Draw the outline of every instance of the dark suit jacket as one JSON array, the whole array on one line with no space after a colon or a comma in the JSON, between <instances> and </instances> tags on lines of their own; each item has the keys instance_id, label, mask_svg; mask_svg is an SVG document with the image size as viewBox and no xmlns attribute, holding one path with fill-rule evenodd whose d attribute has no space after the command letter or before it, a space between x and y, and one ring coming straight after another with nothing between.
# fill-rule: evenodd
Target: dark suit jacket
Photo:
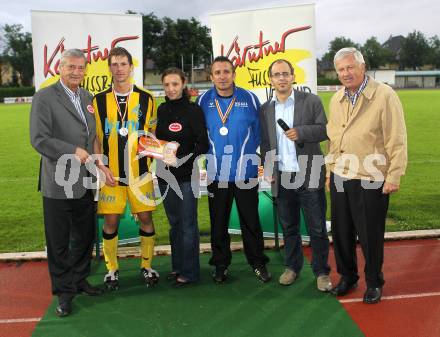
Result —
<instances>
[{"instance_id":1,"label":"dark suit jacket","mask_svg":"<svg viewBox=\"0 0 440 337\"><path fill-rule=\"evenodd\" d=\"M303 179L304 183L300 185L310 190L323 188L325 181L325 171L324 158L319 143L327 139L326 130L327 121L324 109L321 101L319 97L313 94L298 91L294 89L294 128L296 128L298 135L298 139L295 143L296 152L298 159L300 170L296 175L296 179ZM261 141L260 150L265 171L265 176L273 175L274 181L272 184L272 195L277 198L280 181L279 176L278 162L274 161L275 157L278 153L276 127L279 127L275 119L275 102L271 100L263 104L260 109L261 137Z\"/></svg>"},{"instance_id":2,"label":"dark suit jacket","mask_svg":"<svg viewBox=\"0 0 440 337\"><path fill-rule=\"evenodd\" d=\"M92 106L92 95L83 89L80 89L80 97L83 111L87 121L89 132L75 107L66 93L60 82L54 84L37 92L33 98L30 119L30 136L32 146L41 154L40 177L40 185L43 196L56 199L74 199L81 198L85 193L84 180L88 175L85 165L81 165L78 170L72 162L67 160L67 166L61 165L62 161L58 162L59 158L66 154L74 154L77 147L85 149L89 154L93 154L93 144L96 132L94 115L89 112L88 105ZM70 185L70 183L64 183L59 181L74 179L71 189L73 193L67 193L63 184ZM58 161L57 180L55 175ZM71 188L67 186L68 191Z\"/></svg>"}]
</instances>

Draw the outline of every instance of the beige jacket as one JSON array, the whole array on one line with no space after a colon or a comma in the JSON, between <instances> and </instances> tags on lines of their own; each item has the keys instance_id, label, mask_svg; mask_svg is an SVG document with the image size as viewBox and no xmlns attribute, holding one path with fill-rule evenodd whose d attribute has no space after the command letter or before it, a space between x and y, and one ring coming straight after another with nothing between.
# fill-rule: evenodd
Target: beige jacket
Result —
<instances>
[{"instance_id":1,"label":"beige jacket","mask_svg":"<svg viewBox=\"0 0 440 337\"><path fill-rule=\"evenodd\" d=\"M399 186L401 176L405 174L407 163L407 137L402 105L396 93L387 85L377 82L370 77L367 85L359 97L354 107L345 95L344 88L335 93L330 102L330 114L327 126L327 134L330 140L329 154L326 159L327 165L327 175L331 172L348 179L361 179L373 181L385 181Z\"/></svg>"}]
</instances>

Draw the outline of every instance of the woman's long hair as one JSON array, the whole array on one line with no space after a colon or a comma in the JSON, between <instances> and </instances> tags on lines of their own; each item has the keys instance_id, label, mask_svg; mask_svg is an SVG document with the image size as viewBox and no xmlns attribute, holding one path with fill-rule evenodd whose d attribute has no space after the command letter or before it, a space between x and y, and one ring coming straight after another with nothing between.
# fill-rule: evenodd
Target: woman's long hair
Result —
<instances>
[{"instance_id":1,"label":"woman's long hair","mask_svg":"<svg viewBox=\"0 0 440 337\"><path fill-rule=\"evenodd\" d=\"M184 73L181 69L175 67L172 67L168 68L162 73L161 80L163 84L164 78L168 75L173 74L178 75L181 79L184 86L182 94L182 97L184 97L189 100L191 99L188 89L186 85L187 81L186 82L186 77Z\"/></svg>"}]
</instances>

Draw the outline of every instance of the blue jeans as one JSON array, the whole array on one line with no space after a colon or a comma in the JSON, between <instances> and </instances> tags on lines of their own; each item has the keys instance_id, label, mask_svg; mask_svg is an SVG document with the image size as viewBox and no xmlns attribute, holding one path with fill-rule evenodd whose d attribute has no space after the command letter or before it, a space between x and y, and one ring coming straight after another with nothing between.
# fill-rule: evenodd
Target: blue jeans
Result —
<instances>
[{"instance_id":1,"label":"blue jeans","mask_svg":"<svg viewBox=\"0 0 440 337\"><path fill-rule=\"evenodd\" d=\"M163 181L159 180L159 186L162 196L166 195L164 201L164 205L166 213L170 226L169 235L171 247L172 259L172 271L191 282L199 281L200 277L199 246L199 232L197 218L197 198L195 198L191 188L191 182L179 182L179 187L182 193L183 199L181 199L171 187Z\"/></svg>"},{"instance_id":2,"label":"blue jeans","mask_svg":"<svg viewBox=\"0 0 440 337\"><path fill-rule=\"evenodd\" d=\"M285 257L285 266L299 274L303 266L304 260L302 249L302 244L300 230L300 208L302 208L304 213L306 224L310 237L310 241L312 249L312 269L315 276L324 275L328 275L330 271L328 263L329 245L329 241L326 228L326 223L325 219L326 213L326 199L324 189L314 190L308 190L303 188L295 189L286 189L282 186L280 186L278 197L276 200L279 220L283 229Z\"/></svg>"}]
</instances>

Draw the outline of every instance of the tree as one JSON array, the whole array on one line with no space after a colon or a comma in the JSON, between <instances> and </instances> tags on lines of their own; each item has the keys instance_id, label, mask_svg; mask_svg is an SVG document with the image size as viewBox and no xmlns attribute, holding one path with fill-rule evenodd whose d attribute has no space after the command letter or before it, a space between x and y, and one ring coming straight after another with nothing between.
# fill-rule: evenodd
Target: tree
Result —
<instances>
[{"instance_id":1,"label":"tree","mask_svg":"<svg viewBox=\"0 0 440 337\"><path fill-rule=\"evenodd\" d=\"M432 64L436 69L440 68L440 41L439 37L436 35L429 39L429 42L430 50L428 63Z\"/></svg>"},{"instance_id":2,"label":"tree","mask_svg":"<svg viewBox=\"0 0 440 337\"><path fill-rule=\"evenodd\" d=\"M200 24L195 18L187 19L178 19L174 22L172 19L165 17L163 23L164 28L162 38L158 47L158 53L153 58L160 72L171 66L181 67L182 59L186 69L188 69L187 65L191 65L191 59L192 55L194 65L209 62L212 51L212 43L209 28Z\"/></svg>"},{"instance_id":3,"label":"tree","mask_svg":"<svg viewBox=\"0 0 440 337\"><path fill-rule=\"evenodd\" d=\"M180 51L178 41L178 35L174 21L170 18L166 17L162 21L163 25L163 29L157 51L153 57L154 62L159 71L159 72L163 72L166 68L173 66L179 66Z\"/></svg>"},{"instance_id":4,"label":"tree","mask_svg":"<svg viewBox=\"0 0 440 337\"><path fill-rule=\"evenodd\" d=\"M194 60L194 64L206 63L210 61L212 50L212 41L210 35L210 30L206 26L202 26L193 16L190 20L186 20L178 19L176 23L176 27L178 34L179 46L184 55L185 64L191 64L191 54L193 54Z\"/></svg>"},{"instance_id":5,"label":"tree","mask_svg":"<svg viewBox=\"0 0 440 337\"><path fill-rule=\"evenodd\" d=\"M381 66L391 61L392 57L392 53L391 50L382 47L380 43L378 42L376 37L370 37L361 48L361 50L368 68L369 69L377 69Z\"/></svg>"},{"instance_id":6,"label":"tree","mask_svg":"<svg viewBox=\"0 0 440 337\"><path fill-rule=\"evenodd\" d=\"M3 59L10 64L13 69L19 74L21 80L21 84L25 86L31 86L34 73L33 65L32 42L32 38L30 32L22 32L23 26L19 24L10 25L6 24L2 27L4 42Z\"/></svg>"},{"instance_id":7,"label":"tree","mask_svg":"<svg viewBox=\"0 0 440 337\"><path fill-rule=\"evenodd\" d=\"M156 52L160 43L161 36L163 29L163 23L154 13L150 13L146 15L142 15L143 29L143 50L144 64L147 59L153 59Z\"/></svg>"},{"instance_id":8,"label":"tree","mask_svg":"<svg viewBox=\"0 0 440 337\"><path fill-rule=\"evenodd\" d=\"M144 64L148 58L153 60L159 72L163 72L167 68L173 66L181 68L182 58L183 57L186 70L191 63L191 55L193 55L195 64L205 63L210 60L212 49L212 43L209 28L202 25L199 21L194 18L189 19L178 19L175 21L169 17L165 17L161 19L157 18L153 13L145 14L141 13L143 20L143 48ZM136 12L128 11L130 15Z\"/></svg>"},{"instance_id":9,"label":"tree","mask_svg":"<svg viewBox=\"0 0 440 337\"><path fill-rule=\"evenodd\" d=\"M429 58L430 47L426 38L422 32L416 31L409 33L402 43L400 63L403 68L410 68L415 70L426 64Z\"/></svg>"},{"instance_id":10,"label":"tree","mask_svg":"<svg viewBox=\"0 0 440 337\"><path fill-rule=\"evenodd\" d=\"M336 53L339 50L346 47L354 47L358 49L359 49L359 45L352 41L351 39L343 37L337 37L331 41L329 45L329 50L322 58L323 61L331 62L331 64L333 64L333 60Z\"/></svg>"},{"instance_id":11,"label":"tree","mask_svg":"<svg viewBox=\"0 0 440 337\"><path fill-rule=\"evenodd\" d=\"M5 61L4 62L4 58L1 54L0 57L0 86L4 85L3 84L3 65Z\"/></svg>"}]
</instances>

